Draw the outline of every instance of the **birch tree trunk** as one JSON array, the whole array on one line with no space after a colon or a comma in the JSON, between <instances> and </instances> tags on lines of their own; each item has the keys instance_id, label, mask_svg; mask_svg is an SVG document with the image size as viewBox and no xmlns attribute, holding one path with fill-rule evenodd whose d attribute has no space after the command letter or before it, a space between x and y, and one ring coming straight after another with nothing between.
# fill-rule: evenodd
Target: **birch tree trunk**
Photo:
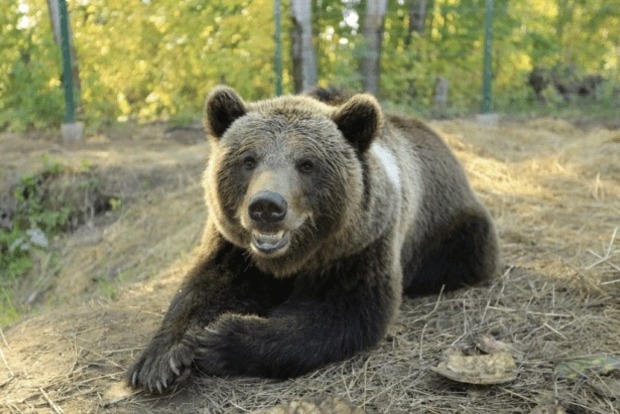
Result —
<instances>
[{"instance_id":1,"label":"birch tree trunk","mask_svg":"<svg viewBox=\"0 0 620 414\"><path fill-rule=\"evenodd\" d=\"M364 90L377 96L379 92L380 60L384 21L386 12L387 0L367 0L367 6L363 29L363 34L365 41L365 50L362 57L361 68L362 81Z\"/></svg>"},{"instance_id":2,"label":"birch tree trunk","mask_svg":"<svg viewBox=\"0 0 620 414\"><path fill-rule=\"evenodd\" d=\"M317 70L315 56L312 43L311 10L311 1L305 0L291 0L292 35L293 74L295 89L297 93L308 89L316 85L317 81Z\"/></svg>"},{"instance_id":3,"label":"birch tree trunk","mask_svg":"<svg viewBox=\"0 0 620 414\"><path fill-rule=\"evenodd\" d=\"M74 97L76 104L76 108L80 108L81 86L79 73L79 69L76 57L76 52L73 41L73 35L70 23L70 21L68 22L69 28L69 40L71 59L71 69L73 88ZM50 17L53 33L55 43L60 46L61 42L60 12L58 0L47 0Z\"/></svg>"},{"instance_id":4,"label":"birch tree trunk","mask_svg":"<svg viewBox=\"0 0 620 414\"><path fill-rule=\"evenodd\" d=\"M425 31L425 22L428 6L428 0L410 0L409 11L409 19L408 32L406 40L406 45L410 44L413 32L415 32L422 36Z\"/></svg>"}]
</instances>

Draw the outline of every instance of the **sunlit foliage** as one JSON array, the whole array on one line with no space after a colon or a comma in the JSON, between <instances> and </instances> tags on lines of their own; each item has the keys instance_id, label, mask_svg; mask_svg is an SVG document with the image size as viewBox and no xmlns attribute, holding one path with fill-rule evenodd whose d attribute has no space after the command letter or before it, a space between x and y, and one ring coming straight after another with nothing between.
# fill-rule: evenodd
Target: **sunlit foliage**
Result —
<instances>
[{"instance_id":1,"label":"sunlit foliage","mask_svg":"<svg viewBox=\"0 0 620 414\"><path fill-rule=\"evenodd\" d=\"M82 88L80 117L90 123L130 119L148 120L200 113L206 92L216 84L224 82L234 86L248 100L274 95L274 0L68 0ZM606 78L608 87L602 91L612 100L620 80L620 0L495 0L493 51L493 86L495 107L500 110L515 109L527 110L533 100L532 91L527 84L527 76L535 68L553 69L579 76L595 74ZM423 109L432 107L434 83L439 75L449 81L449 105L455 113L479 111L481 96L485 0L429 0L424 32L409 34L409 0L389 0L381 64L381 99L401 106ZM61 85L60 50L53 40L46 0L4 0L0 17L0 129L22 129L62 123L64 105ZM359 30L362 24L364 2L360 0L313 0L313 26L320 84L332 83L354 89L360 88L359 58L365 49ZM288 2L283 0L284 66L283 80L285 92L292 92Z\"/></svg>"}]
</instances>

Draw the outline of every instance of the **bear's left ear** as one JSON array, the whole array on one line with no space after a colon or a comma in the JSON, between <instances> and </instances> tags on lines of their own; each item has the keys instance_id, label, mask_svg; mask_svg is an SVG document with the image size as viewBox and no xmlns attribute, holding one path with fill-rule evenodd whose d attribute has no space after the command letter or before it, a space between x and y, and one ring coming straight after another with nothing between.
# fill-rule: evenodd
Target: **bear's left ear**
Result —
<instances>
[{"instance_id":1,"label":"bear's left ear","mask_svg":"<svg viewBox=\"0 0 620 414\"><path fill-rule=\"evenodd\" d=\"M247 109L245 104L241 97L237 94L235 90L227 86L218 86L211 91L207 98L205 106L205 128L210 137L219 139L234 121L247 113Z\"/></svg>"},{"instance_id":2,"label":"bear's left ear","mask_svg":"<svg viewBox=\"0 0 620 414\"><path fill-rule=\"evenodd\" d=\"M383 115L379 104L373 96L368 94L357 94L352 97L335 111L332 118L344 136L359 153L363 153L369 148L372 141L378 133L383 121Z\"/></svg>"}]
</instances>

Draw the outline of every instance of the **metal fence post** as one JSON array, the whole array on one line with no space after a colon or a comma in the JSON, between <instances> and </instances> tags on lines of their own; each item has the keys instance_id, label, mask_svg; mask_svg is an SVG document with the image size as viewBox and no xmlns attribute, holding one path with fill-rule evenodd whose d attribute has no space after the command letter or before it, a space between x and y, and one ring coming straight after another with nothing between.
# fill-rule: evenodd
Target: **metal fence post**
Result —
<instances>
[{"instance_id":1,"label":"metal fence post","mask_svg":"<svg viewBox=\"0 0 620 414\"><path fill-rule=\"evenodd\" d=\"M484 49L483 78L483 91L482 114L491 113L492 101L492 48L493 26L493 0L486 0L485 28Z\"/></svg>"},{"instance_id":2,"label":"metal fence post","mask_svg":"<svg viewBox=\"0 0 620 414\"><path fill-rule=\"evenodd\" d=\"M68 15L66 0L59 0L58 2L60 19L61 39L61 44L63 67L63 79L65 96L66 112L66 123L73 123L75 119L74 111L75 112L74 104L73 87L72 77L69 34Z\"/></svg>"}]
</instances>

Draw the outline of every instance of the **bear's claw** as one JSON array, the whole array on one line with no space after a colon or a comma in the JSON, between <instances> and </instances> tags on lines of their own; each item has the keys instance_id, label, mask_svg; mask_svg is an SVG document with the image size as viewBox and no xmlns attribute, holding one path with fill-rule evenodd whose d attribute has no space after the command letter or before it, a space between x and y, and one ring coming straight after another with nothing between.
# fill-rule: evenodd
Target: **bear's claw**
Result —
<instances>
[{"instance_id":1,"label":"bear's claw","mask_svg":"<svg viewBox=\"0 0 620 414\"><path fill-rule=\"evenodd\" d=\"M127 377L129 381L129 385L135 388L143 388L152 393L164 393L172 386L180 382L188 376L190 372L190 367L194 360L194 347L191 342L181 341L176 344L167 346L160 341L154 340L142 354L137 361L128 371Z\"/></svg>"}]
</instances>

